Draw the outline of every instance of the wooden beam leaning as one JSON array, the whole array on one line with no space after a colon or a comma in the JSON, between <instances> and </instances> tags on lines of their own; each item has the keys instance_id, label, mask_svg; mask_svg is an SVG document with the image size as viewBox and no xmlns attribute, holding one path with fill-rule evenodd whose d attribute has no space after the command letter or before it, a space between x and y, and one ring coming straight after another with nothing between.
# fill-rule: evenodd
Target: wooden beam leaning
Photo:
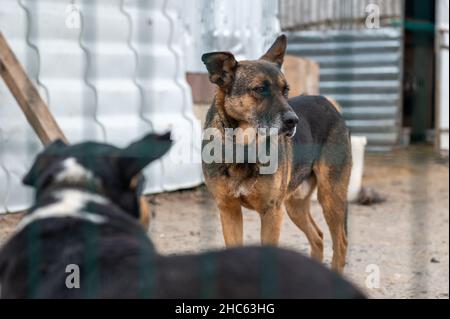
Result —
<instances>
[{"instance_id":1,"label":"wooden beam leaning","mask_svg":"<svg viewBox=\"0 0 450 319\"><path fill-rule=\"evenodd\" d=\"M30 80L8 44L2 33L0 31L0 75L4 80L6 84L18 103L30 124L45 147L56 139L60 139L68 144L67 139L53 117L48 108L36 88Z\"/></svg>"}]
</instances>

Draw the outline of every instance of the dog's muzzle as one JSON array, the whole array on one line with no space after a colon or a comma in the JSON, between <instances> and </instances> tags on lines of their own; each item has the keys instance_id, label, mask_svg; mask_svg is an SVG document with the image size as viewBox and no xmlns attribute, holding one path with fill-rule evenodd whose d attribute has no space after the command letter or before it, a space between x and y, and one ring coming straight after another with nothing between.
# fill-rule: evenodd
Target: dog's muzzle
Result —
<instances>
[{"instance_id":1,"label":"dog's muzzle","mask_svg":"<svg viewBox=\"0 0 450 319\"><path fill-rule=\"evenodd\" d=\"M296 128L299 120L297 116L294 112L290 111L285 113L284 113L282 117L282 128L281 133L286 135L287 137L291 138L295 135L296 131Z\"/></svg>"}]
</instances>

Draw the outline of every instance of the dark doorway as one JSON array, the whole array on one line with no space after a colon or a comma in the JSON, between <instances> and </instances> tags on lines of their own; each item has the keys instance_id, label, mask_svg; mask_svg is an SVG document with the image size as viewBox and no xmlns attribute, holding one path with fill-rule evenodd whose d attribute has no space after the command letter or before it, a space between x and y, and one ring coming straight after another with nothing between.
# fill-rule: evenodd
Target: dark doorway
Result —
<instances>
[{"instance_id":1,"label":"dark doorway","mask_svg":"<svg viewBox=\"0 0 450 319\"><path fill-rule=\"evenodd\" d=\"M411 0L405 1L405 27L404 66L403 101L403 127L408 127L411 131L411 142L422 142L433 141L432 132L434 128L435 108L434 108L435 56L435 1Z\"/></svg>"}]
</instances>

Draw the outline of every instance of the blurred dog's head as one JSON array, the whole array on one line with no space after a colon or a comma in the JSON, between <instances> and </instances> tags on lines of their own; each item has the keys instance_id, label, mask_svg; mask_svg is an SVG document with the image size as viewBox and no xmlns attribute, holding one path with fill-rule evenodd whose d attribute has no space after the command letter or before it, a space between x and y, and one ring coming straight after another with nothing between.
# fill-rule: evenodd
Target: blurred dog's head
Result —
<instances>
[{"instance_id":1,"label":"blurred dog's head","mask_svg":"<svg viewBox=\"0 0 450 319\"><path fill-rule=\"evenodd\" d=\"M286 36L281 35L260 59L252 61L236 61L235 57L230 52L214 52L205 54L201 57L208 70L211 82L217 85L219 89L216 98L216 106L223 117L235 123L234 126L244 129L251 128L256 129L278 129L279 134L284 134L291 138L295 133L298 118L288 103L288 84L281 70L287 45Z\"/></svg>"},{"instance_id":2,"label":"blurred dog's head","mask_svg":"<svg viewBox=\"0 0 450 319\"><path fill-rule=\"evenodd\" d=\"M148 164L164 155L171 146L170 133L163 135L150 134L122 149L104 143L88 142L71 145L67 145L60 140L54 142L38 155L30 170L23 180L24 184L35 188L37 198L44 192L51 189L72 188L80 189L105 196L109 201L117 205L134 217L140 219L145 224L148 218L147 204L141 198L145 180L141 172Z\"/></svg>"}]
</instances>

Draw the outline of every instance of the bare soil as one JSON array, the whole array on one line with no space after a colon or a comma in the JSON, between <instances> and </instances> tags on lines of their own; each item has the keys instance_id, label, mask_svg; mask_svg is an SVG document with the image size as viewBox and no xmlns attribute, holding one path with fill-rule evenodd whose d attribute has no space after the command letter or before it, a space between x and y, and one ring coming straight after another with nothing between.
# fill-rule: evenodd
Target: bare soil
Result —
<instances>
[{"instance_id":1,"label":"bare soil","mask_svg":"<svg viewBox=\"0 0 450 319\"><path fill-rule=\"evenodd\" d=\"M364 290L371 298L449 298L449 179L448 160L434 155L430 148L418 147L385 154L370 154L366 156L363 185L373 188L387 199L384 203L370 206L350 204L348 225L349 237L349 250L345 275ZM214 202L204 186L195 189L149 196L152 212L152 218L149 233L160 253L165 254L196 253L207 250L224 248L218 211ZM304 235L286 216L279 245L308 254L309 246ZM260 223L258 213L245 210L244 215L245 244L258 244ZM325 234L325 263L329 265L332 253L330 237L318 203L313 201L312 209L313 215ZM0 243L7 239L23 214L0 215ZM375 267L379 270L379 288L367 288L366 280Z\"/></svg>"}]
</instances>

